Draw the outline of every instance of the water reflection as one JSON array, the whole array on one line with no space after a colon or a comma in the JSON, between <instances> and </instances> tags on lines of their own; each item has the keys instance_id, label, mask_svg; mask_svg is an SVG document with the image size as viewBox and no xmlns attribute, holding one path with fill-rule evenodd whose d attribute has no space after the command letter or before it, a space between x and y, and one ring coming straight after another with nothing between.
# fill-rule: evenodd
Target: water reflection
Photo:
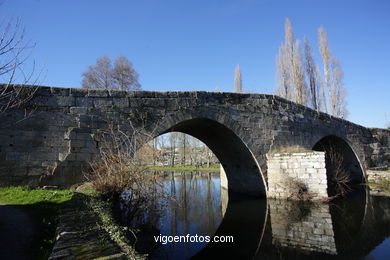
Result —
<instances>
[{"instance_id":1,"label":"water reflection","mask_svg":"<svg viewBox=\"0 0 390 260\"><path fill-rule=\"evenodd\" d=\"M184 174L170 173L163 176L163 187L165 191L173 196L176 200L169 200L161 199L160 203L165 205L163 215L157 220L156 225L162 235L234 235L234 243L169 243L165 245L159 244L150 254L150 259L283 259L355 259L359 258L374 259L389 259L390 249L385 246L389 243L390 231L390 197L367 196L363 193L359 193L355 196L328 204L322 203L304 203L282 200L272 200L249 198L238 194L228 193L226 189L221 189L218 174Z\"/></svg>"},{"instance_id":2,"label":"water reflection","mask_svg":"<svg viewBox=\"0 0 390 260\"><path fill-rule=\"evenodd\" d=\"M277 246L295 248L303 250L327 253L333 255L337 253L331 216L328 204L323 204L301 203L293 201L269 200L270 217L272 233L272 243Z\"/></svg>"},{"instance_id":3,"label":"water reflection","mask_svg":"<svg viewBox=\"0 0 390 260\"><path fill-rule=\"evenodd\" d=\"M162 184L164 191L174 199L167 200L167 204L163 209L162 215L157 225L162 235L200 235L205 236L214 234L220 224L223 217L223 205L227 204L225 195L222 204L219 174L211 173L170 173L164 175ZM208 244L207 243L169 243L165 245L160 245L151 255L151 259L186 259L192 256Z\"/></svg>"}]
</instances>

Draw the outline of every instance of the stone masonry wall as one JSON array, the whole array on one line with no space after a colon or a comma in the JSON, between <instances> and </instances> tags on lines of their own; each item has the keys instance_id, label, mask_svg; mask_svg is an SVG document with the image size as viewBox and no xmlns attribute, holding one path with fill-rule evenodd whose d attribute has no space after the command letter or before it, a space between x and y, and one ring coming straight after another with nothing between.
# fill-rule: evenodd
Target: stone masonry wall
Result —
<instances>
[{"instance_id":1,"label":"stone masonry wall","mask_svg":"<svg viewBox=\"0 0 390 260\"><path fill-rule=\"evenodd\" d=\"M327 181L325 163L325 152L303 152L301 153L277 153L268 155L268 160L267 164L268 168L268 197L286 199L299 199L298 196L306 196L311 199L316 200L327 198Z\"/></svg>"}]
</instances>

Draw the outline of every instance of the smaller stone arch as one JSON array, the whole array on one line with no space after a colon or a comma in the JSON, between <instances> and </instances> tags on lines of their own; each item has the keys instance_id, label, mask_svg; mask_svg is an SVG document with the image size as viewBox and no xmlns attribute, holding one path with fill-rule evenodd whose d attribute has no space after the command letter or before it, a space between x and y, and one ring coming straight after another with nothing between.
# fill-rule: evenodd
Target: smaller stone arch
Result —
<instances>
[{"instance_id":1,"label":"smaller stone arch","mask_svg":"<svg viewBox=\"0 0 390 260\"><path fill-rule=\"evenodd\" d=\"M328 193L330 197L346 192L347 193L358 190L360 185L365 182L365 173L360 160L350 144L344 139L335 135L328 135L316 142L312 149L316 151L321 151L325 152L325 162L327 175Z\"/></svg>"}]
</instances>

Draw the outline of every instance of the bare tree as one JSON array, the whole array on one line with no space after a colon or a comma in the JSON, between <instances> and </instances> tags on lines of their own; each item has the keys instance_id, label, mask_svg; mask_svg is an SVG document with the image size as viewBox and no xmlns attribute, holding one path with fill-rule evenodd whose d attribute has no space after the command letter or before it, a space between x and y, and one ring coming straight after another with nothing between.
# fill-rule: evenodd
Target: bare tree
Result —
<instances>
[{"instance_id":1,"label":"bare tree","mask_svg":"<svg viewBox=\"0 0 390 260\"><path fill-rule=\"evenodd\" d=\"M309 83L310 97L311 105L315 110L319 110L318 98L319 94L318 92L316 64L313 58L312 50L311 46L306 37L304 37L304 55L305 67Z\"/></svg>"},{"instance_id":2,"label":"bare tree","mask_svg":"<svg viewBox=\"0 0 390 260\"><path fill-rule=\"evenodd\" d=\"M176 159L176 150L178 138L178 133L176 132L172 132L169 137L170 147L171 157L171 161L170 165L173 167L175 165Z\"/></svg>"},{"instance_id":3,"label":"bare tree","mask_svg":"<svg viewBox=\"0 0 390 260\"><path fill-rule=\"evenodd\" d=\"M290 99L291 99L291 94L292 94L290 81L288 71L286 67L284 62L285 58L283 54L283 50L284 50L283 46L279 46L279 52L276 58L276 72L275 76L276 84L276 90L278 95L285 98Z\"/></svg>"},{"instance_id":4,"label":"bare tree","mask_svg":"<svg viewBox=\"0 0 390 260\"><path fill-rule=\"evenodd\" d=\"M326 32L324 28L320 27L318 30L319 43L319 47L324 69L325 84L327 89L328 97L328 104L324 103L326 108L329 104L329 111L331 115L339 117L344 118L348 115L346 100L345 101L346 93L343 81L344 74L341 68L340 63L336 57L332 55L330 49Z\"/></svg>"},{"instance_id":5,"label":"bare tree","mask_svg":"<svg viewBox=\"0 0 390 260\"><path fill-rule=\"evenodd\" d=\"M294 44L293 53L292 74L295 98L294 101L298 103L303 105L307 105L308 101L307 97L308 95L307 91L307 87L305 79L305 72L302 64L302 60L300 52L300 42L301 41L297 40Z\"/></svg>"},{"instance_id":6,"label":"bare tree","mask_svg":"<svg viewBox=\"0 0 390 260\"><path fill-rule=\"evenodd\" d=\"M141 86L138 81L138 73L134 69L130 61L126 57L122 56L118 57L115 62L114 67L112 66L110 58L105 55L97 60L95 66L89 66L86 72L83 73L82 87L85 88L111 89L130 90L139 90Z\"/></svg>"},{"instance_id":7,"label":"bare tree","mask_svg":"<svg viewBox=\"0 0 390 260\"><path fill-rule=\"evenodd\" d=\"M307 86L305 80L305 75L301 57L300 48L300 42L295 39L292 27L290 20L286 17L285 28L285 40L279 48L279 52L276 59L276 84L277 93L283 97L294 101L301 104L306 105L307 103Z\"/></svg>"},{"instance_id":8,"label":"bare tree","mask_svg":"<svg viewBox=\"0 0 390 260\"><path fill-rule=\"evenodd\" d=\"M319 44L319 48L323 64L324 77L325 81L325 85L327 89L328 93L328 97L330 98L331 92L331 86L329 68L330 64L331 54L329 47L327 36L327 35L323 27L321 26L318 30ZM326 101L324 105L326 110L327 112L327 105ZM331 109L331 113L332 115L332 111Z\"/></svg>"},{"instance_id":9,"label":"bare tree","mask_svg":"<svg viewBox=\"0 0 390 260\"><path fill-rule=\"evenodd\" d=\"M319 110L327 113L326 98L325 94L323 81L322 79L320 70L317 64L315 66L317 83L318 89L318 104Z\"/></svg>"},{"instance_id":10,"label":"bare tree","mask_svg":"<svg viewBox=\"0 0 390 260\"><path fill-rule=\"evenodd\" d=\"M294 36L290 20L286 17L285 26L285 40L279 48L279 52L276 58L276 79L277 87L276 85L278 95L291 100L293 99L293 94L294 90L292 85L291 70L291 65L293 58L293 46Z\"/></svg>"},{"instance_id":11,"label":"bare tree","mask_svg":"<svg viewBox=\"0 0 390 260\"><path fill-rule=\"evenodd\" d=\"M318 111L323 111L337 117L345 118L348 115L347 104L345 99L346 95L343 80L344 75L340 63L336 57L332 55L329 45L327 35L323 27L318 28L319 45L319 49L323 65L323 71L324 81L323 81L321 72L314 60L311 46L305 36L304 41L304 56L301 55L300 41L295 39L294 34L290 20L286 17L285 28L285 38L279 49L276 59L276 90L278 95L303 105L307 105L310 103L311 107Z\"/></svg>"},{"instance_id":12,"label":"bare tree","mask_svg":"<svg viewBox=\"0 0 390 260\"><path fill-rule=\"evenodd\" d=\"M35 74L35 63L33 62L32 66L27 69L25 68L27 61L35 45L25 41L25 29L22 28L20 19L11 19L6 23L0 25L0 82L4 82L0 86L0 113L2 113L9 109L19 107L30 99L32 98L37 88L35 84L40 76ZM26 86L23 84L28 84L31 86Z\"/></svg>"},{"instance_id":13,"label":"bare tree","mask_svg":"<svg viewBox=\"0 0 390 260\"><path fill-rule=\"evenodd\" d=\"M186 165L186 158L188 146L188 135L184 133L180 133L179 136L178 136L181 153L181 163L182 165Z\"/></svg>"},{"instance_id":14,"label":"bare tree","mask_svg":"<svg viewBox=\"0 0 390 260\"><path fill-rule=\"evenodd\" d=\"M238 64L235 69L234 84L234 88L235 92L239 92L239 93L243 92L242 83L242 79L241 74L240 67Z\"/></svg>"},{"instance_id":15,"label":"bare tree","mask_svg":"<svg viewBox=\"0 0 390 260\"><path fill-rule=\"evenodd\" d=\"M346 95L346 90L345 90L343 81L344 75L339 61L336 57L332 57L331 63L332 87L332 94L330 98L331 103L332 105L331 110L333 115L343 118L345 118L348 116L347 103L345 99Z\"/></svg>"},{"instance_id":16,"label":"bare tree","mask_svg":"<svg viewBox=\"0 0 390 260\"><path fill-rule=\"evenodd\" d=\"M326 100L322 78L321 73L318 66L315 62L313 56L312 48L309 42L305 36L304 39L304 60L307 78L309 83L309 87L310 103L314 110L327 112L326 109Z\"/></svg>"},{"instance_id":17,"label":"bare tree","mask_svg":"<svg viewBox=\"0 0 390 260\"><path fill-rule=\"evenodd\" d=\"M116 59L113 71L113 78L118 88L122 90L132 89L137 90L141 88L141 86L138 81L138 74L134 69L131 63L127 58L123 56L120 56Z\"/></svg>"},{"instance_id":18,"label":"bare tree","mask_svg":"<svg viewBox=\"0 0 390 260\"><path fill-rule=\"evenodd\" d=\"M83 77L82 86L84 88L92 88L103 89L114 88L113 79L112 67L110 58L106 57L108 56L103 56L96 61L96 65L94 66L89 66L86 72L83 73Z\"/></svg>"}]
</instances>

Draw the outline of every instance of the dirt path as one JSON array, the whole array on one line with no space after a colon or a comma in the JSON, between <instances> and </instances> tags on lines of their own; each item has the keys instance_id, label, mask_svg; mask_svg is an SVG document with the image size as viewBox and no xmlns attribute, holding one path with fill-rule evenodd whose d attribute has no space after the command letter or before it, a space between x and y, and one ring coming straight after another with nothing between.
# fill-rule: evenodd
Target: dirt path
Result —
<instances>
[{"instance_id":1,"label":"dirt path","mask_svg":"<svg viewBox=\"0 0 390 260\"><path fill-rule=\"evenodd\" d=\"M26 213L16 207L7 205L0 205L0 259L13 259L17 260L22 259L31 259L31 244L33 235L34 227L33 221L31 219Z\"/></svg>"}]
</instances>

